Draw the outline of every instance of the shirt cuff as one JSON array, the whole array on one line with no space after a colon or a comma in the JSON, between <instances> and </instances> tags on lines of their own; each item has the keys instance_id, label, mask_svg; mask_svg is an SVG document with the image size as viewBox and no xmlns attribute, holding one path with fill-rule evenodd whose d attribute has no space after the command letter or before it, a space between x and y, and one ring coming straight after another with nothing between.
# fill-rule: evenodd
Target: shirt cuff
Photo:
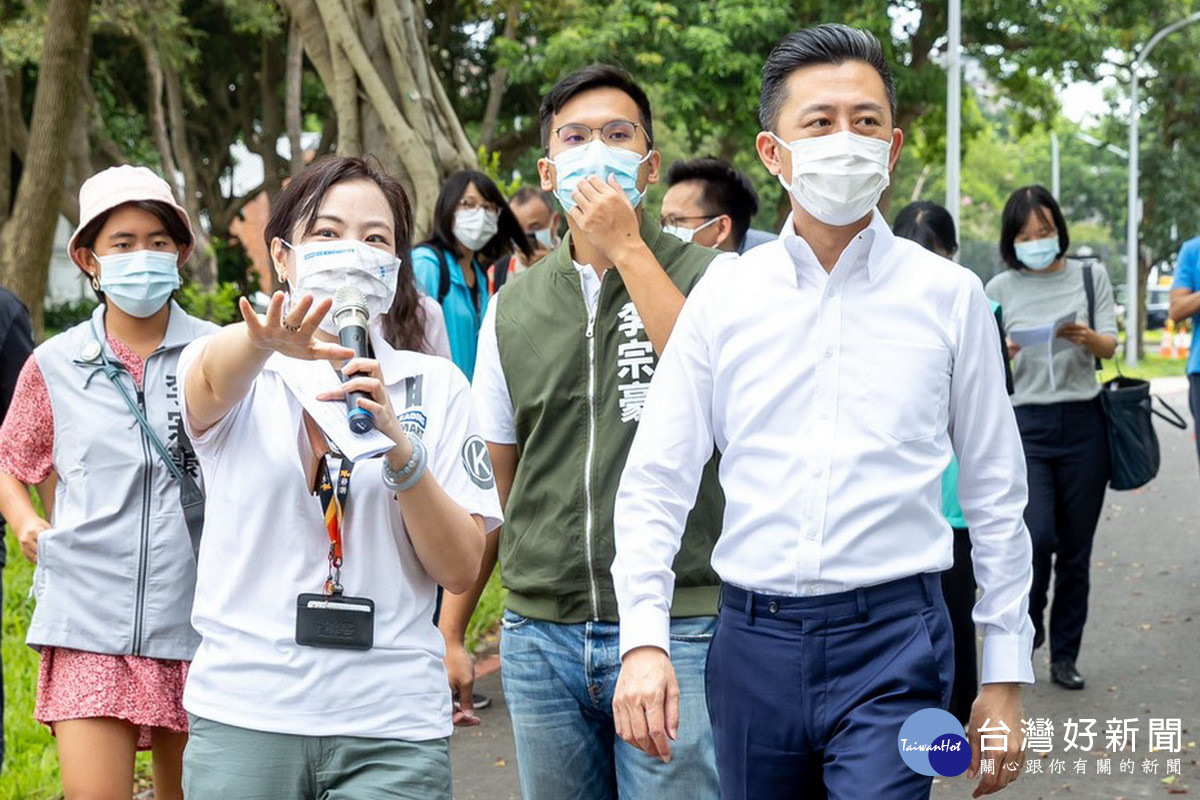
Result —
<instances>
[{"instance_id":1,"label":"shirt cuff","mask_svg":"<svg viewBox=\"0 0 1200 800\"><path fill-rule=\"evenodd\" d=\"M658 647L669 655L670 611L651 601L644 601L621 614L619 641L621 657L636 648L646 646Z\"/></svg>"},{"instance_id":2,"label":"shirt cuff","mask_svg":"<svg viewBox=\"0 0 1200 800\"><path fill-rule=\"evenodd\" d=\"M1014 683L1031 684L1035 682L1032 664L1032 624L1027 629L1017 633L1004 633L984 634L981 675L981 683Z\"/></svg>"}]
</instances>

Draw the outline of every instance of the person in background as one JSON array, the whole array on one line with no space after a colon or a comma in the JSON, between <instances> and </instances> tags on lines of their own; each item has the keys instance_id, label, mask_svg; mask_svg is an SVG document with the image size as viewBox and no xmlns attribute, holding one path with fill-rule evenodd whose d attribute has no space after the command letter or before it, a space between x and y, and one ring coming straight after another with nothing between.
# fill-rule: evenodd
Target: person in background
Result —
<instances>
[{"instance_id":1,"label":"person in background","mask_svg":"<svg viewBox=\"0 0 1200 800\"><path fill-rule=\"evenodd\" d=\"M1031 545L1021 517L1025 496L1019 434L1005 393L998 341L981 281L970 272L892 233L876 208L900 154L904 133L894 125L897 94L881 43L868 31L829 24L787 34L764 63L756 148L761 162L789 189L791 213L779 238L709 272L688 297L654 377L616 494L613 578L620 614L622 664L613 706L620 738L652 754L670 755L687 724L678 714L675 646L665 634L676 583L671 564L706 461L717 448L727 511L711 562L723 581L719 615L706 666L706 685L723 800L811 797L928 800L932 780L907 766L897 745L902 725L916 712L949 704L953 671L952 638L939 575L952 565L953 537L940 511L939 480L954 453L961 463L960 492L971 530L981 594L975 612L984 634L983 676L968 730L978 797L1009 785L1023 763L1021 740L1013 735L994 757L995 770L983 770L980 727L1021 724L1021 684L1032 682L1031 627L1027 611Z\"/></svg>"},{"instance_id":2,"label":"person in background","mask_svg":"<svg viewBox=\"0 0 1200 800\"><path fill-rule=\"evenodd\" d=\"M488 302L488 281L484 264L495 261L515 249L531 259L533 251L524 232L494 182L481 171L460 171L449 176L443 184L435 205L432 232L428 240L412 250L412 267L419 289L442 306L453 361L470 380L474 371L478 333Z\"/></svg>"},{"instance_id":3,"label":"person in background","mask_svg":"<svg viewBox=\"0 0 1200 800\"><path fill-rule=\"evenodd\" d=\"M1171 320L1177 323L1190 319L1192 327L1192 339L1187 361L1186 370L1189 386L1189 403L1196 426L1196 430L1200 430L1200 235L1184 242L1180 249L1170 291L1168 315ZM1198 457L1200 457L1200 436L1194 436Z\"/></svg>"},{"instance_id":4,"label":"person in background","mask_svg":"<svg viewBox=\"0 0 1200 800\"><path fill-rule=\"evenodd\" d=\"M33 348L32 326L27 308L14 294L5 288L0 287L0 426L6 417L19 375ZM3 767L5 746L3 723L4 694L2 669L0 669L0 771ZM2 596L2 575L7 555L6 543L3 535L4 519L0 515L0 596Z\"/></svg>"},{"instance_id":5,"label":"person in background","mask_svg":"<svg viewBox=\"0 0 1200 800\"><path fill-rule=\"evenodd\" d=\"M26 557L37 564L33 581L36 604L26 641L41 652L34 716L55 734L65 799L128 800L134 789L135 751L152 750L155 798L181 799L181 760L189 726L181 701L188 666L199 640L190 623L200 519L185 516L183 487L198 478L194 454L179 428L177 362L185 345L217 327L187 315L170 297L180 283L179 269L195 246L190 222L165 181L144 167L118 166L91 176L80 189L80 222L68 245L68 254L89 279L101 302L90 319L42 343L24 366L0 434L0 510L9 521ZM50 521L37 515L27 486L36 485Z\"/></svg>"},{"instance_id":6,"label":"person in background","mask_svg":"<svg viewBox=\"0 0 1200 800\"><path fill-rule=\"evenodd\" d=\"M554 207L553 196L537 187L527 186L516 191L509 202L509 206L524 231L533 249L533 254L527 261L521 254L515 253L494 263L489 273L490 291L494 294L512 276L520 273L544 257L557 246L561 218Z\"/></svg>"},{"instance_id":7,"label":"person in background","mask_svg":"<svg viewBox=\"0 0 1200 800\"><path fill-rule=\"evenodd\" d=\"M1076 345L1057 352L1049 364L1046 346L1021 349L1009 341L1008 349L1013 358L1014 391L1012 400L1021 434L1028 475L1029 497L1024 516L1033 541L1033 578L1028 609L1033 622L1035 649L1046 639L1046 606L1052 573L1054 577L1054 597L1049 616L1050 680L1065 689L1082 690L1086 681L1076 666L1087 616L1092 544L1102 509L1110 471L1107 425L1095 368L1095 359L1113 357L1117 344L1112 288L1104 269L1092 269L1095 328L1090 327L1084 268L1066 260L1070 237L1059 204L1046 188L1033 184L1016 190L1009 198L1002 215L999 251L1007 268L987 282L987 295L1003 307L1005 332L1046 326L1071 313L1075 317L1054 334Z\"/></svg>"},{"instance_id":8,"label":"person in background","mask_svg":"<svg viewBox=\"0 0 1200 800\"><path fill-rule=\"evenodd\" d=\"M728 162L715 158L700 158L690 161L674 163L667 172L666 181L669 187L663 198L660 214L663 229L684 241L726 252L740 252L752 219L758 210L758 196L749 180Z\"/></svg>"},{"instance_id":9,"label":"person in background","mask_svg":"<svg viewBox=\"0 0 1200 800\"><path fill-rule=\"evenodd\" d=\"M955 671L949 710L966 726L969 722L971 707L977 694L978 676L976 645L976 631L972 616L977 590L972 567L969 530L958 496L958 463L954 458L942 477L942 512L954 534L953 566L942 574L942 587L950 614L955 654ZM916 201L901 209L894 220L893 231L897 237L908 239L947 259L953 259L958 249L955 221L944 207L931 201ZM1001 344L1001 355L1005 365L1006 387L1011 395L1011 375L1005 350ZM993 301L992 308L1001 340L1003 336L1001 308Z\"/></svg>"},{"instance_id":10,"label":"person in background","mask_svg":"<svg viewBox=\"0 0 1200 800\"><path fill-rule=\"evenodd\" d=\"M489 541L479 580L469 593L446 597L441 621L452 690L467 710L474 678L472 661L463 644L463 632L498 558L508 596L502 621L501 658L504 693L511 713L524 800L615 800L620 797L666 800L715 800L718 788L704 690L703 667L713 629L718 587L707 560L720 529L721 509L713 452L674 565L680 586L664 628L680 671L682 717L688 721L669 764L648 757L616 738L611 698L619 669L617 607L607 566L613 557L612 505L627 449L641 418L642 401L684 299L715 260L734 258L665 235L643 203L647 187L658 179L659 155L654 149L650 103L645 93L623 70L597 64L562 78L544 98L539 114L544 157L538 164L542 188L553 192L566 213L569 231L545 260L497 293L481 329L479 364L472 389L508 519L500 536Z\"/></svg>"},{"instance_id":11,"label":"person in background","mask_svg":"<svg viewBox=\"0 0 1200 800\"><path fill-rule=\"evenodd\" d=\"M183 773L188 800L317 800L322 797L450 800L450 701L442 659L443 643L434 621L439 586L463 592L477 576L486 533L501 521L487 449L477 434L468 382L450 362L418 352L422 331L410 316L397 336L387 334L394 294L413 294L400 277L412 227L410 204L399 182L363 159L329 157L312 163L292 179L274 202L264 235L278 276L289 292L274 295L263 318L242 300L242 321L194 343L179 359L185 421L211 489L193 618L202 638L183 700L193 722ZM385 450L353 461L343 456L302 404L320 399L343 403L349 391L361 392L357 405L372 413ZM360 289L368 315L369 354L343 363L354 351L340 347L330 311L333 295L344 286ZM330 604L349 604L336 619L319 612ZM354 642L346 642L347 616L353 617Z\"/></svg>"}]
</instances>

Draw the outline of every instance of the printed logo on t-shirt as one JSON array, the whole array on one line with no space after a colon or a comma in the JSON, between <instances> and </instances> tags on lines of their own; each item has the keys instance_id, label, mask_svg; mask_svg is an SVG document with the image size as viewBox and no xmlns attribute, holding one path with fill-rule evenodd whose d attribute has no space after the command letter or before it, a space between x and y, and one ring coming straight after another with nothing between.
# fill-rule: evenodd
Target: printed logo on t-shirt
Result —
<instances>
[{"instance_id":1,"label":"printed logo on t-shirt","mask_svg":"<svg viewBox=\"0 0 1200 800\"><path fill-rule=\"evenodd\" d=\"M486 445L482 438L477 435L473 435L466 440L462 449L462 462L472 482L481 489L492 489L495 485L493 468Z\"/></svg>"}]
</instances>

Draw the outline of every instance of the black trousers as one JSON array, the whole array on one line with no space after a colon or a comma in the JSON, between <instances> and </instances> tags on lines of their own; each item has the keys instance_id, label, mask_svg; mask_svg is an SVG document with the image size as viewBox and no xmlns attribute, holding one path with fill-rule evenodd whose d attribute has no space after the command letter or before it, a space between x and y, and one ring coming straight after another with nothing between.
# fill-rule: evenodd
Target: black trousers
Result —
<instances>
[{"instance_id":1,"label":"black trousers","mask_svg":"<svg viewBox=\"0 0 1200 800\"><path fill-rule=\"evenodd\" d=\"M1099 398L1089 401L1019 406L1015 410L1025 452L1028 475L1029 497L1024 517L1031 534L1033 549L1033 576L1029 612L1038 638L1045 632L1045 614L1052 571L1054 578L1054 600L1050 609L1049 634L1051 662L1077 660L1087 615L1092 545L1111 471L1105 417Z\"/></svg>"},{"instance_id":2,"label":"black trousers","mask_svg":"<svg viewBox=\"0 0 1200 800\"><path fill-rule=\"evenodd\" d=\"M955 527L953 549L954 559L952 567L941 575L943 593L949 613L954 644L954 678L950 704L947 710L965 725L969 722L971 707L977 695L979 681L977 661L976 629L971 615L976 601L976 589L971 558L971 543L967 529Z\"/></svg>"},{"instance_id":3,"label":"black trousers","mask_svg":"<svg viewBox=\"0 0 1200 800\"><path fill-rule=\"evenodd\" d=\"M1193 432L1195 445L1197 449L1198 459L1200 459L1200 435L1196 435L1195 431L1200 431L1200 374L1194 373L1188 373L1189 391L1189 403L1195 426Z\"/></svg>"}]
</instances>

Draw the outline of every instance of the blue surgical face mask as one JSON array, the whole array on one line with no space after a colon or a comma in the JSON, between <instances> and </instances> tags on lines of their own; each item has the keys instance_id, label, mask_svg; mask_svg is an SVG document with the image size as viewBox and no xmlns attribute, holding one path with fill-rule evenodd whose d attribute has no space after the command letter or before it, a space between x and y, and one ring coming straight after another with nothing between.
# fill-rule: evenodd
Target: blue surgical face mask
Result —
<instances>
[{"instance_id":1,"label":"blue surgical face mask","mask_svg":"<svg viewBox=\"0 0 1200 800\"><path fill-rule=\"evenodd\" d=\"M610 146L597 139L586 145L569 148L558 154L556 158L550 160L556 170L556 185L555 194L565 211L569 212L576 204L571 196L581 181L592 174L606 183L609 176L613 176L633 206L637 207L645 194L637 188L637 180L641 165L650 157L650 153L640 157L636 152Z\"/></svg>"},{"instance_id":2,"label":"blue surgical face mask","mask_svg":"<svg viewBox=\"0 0 1200 800\"><path fill-rule=\"evenodd\" d=\"M1016 258L1026 267L1035 271L1041 271L1046 269L1058 258L1060 247L1058 236L1023 242L1015 243L1014 248Z\"/></svg>"},{"instance_id":3,"label":"blue surgical face mask","mask_svg":"<svg viewBox=\"0 0 1200 800\"><path fill-rule=\"evenodd\" d=\"M93 253L100 265L99 285L107 300L112 302L122 311L134 317L143 318L149 317L162 309L172 294L180 285L177 253L145 250L100 256Z\"/></svg>"}]
</instances>

